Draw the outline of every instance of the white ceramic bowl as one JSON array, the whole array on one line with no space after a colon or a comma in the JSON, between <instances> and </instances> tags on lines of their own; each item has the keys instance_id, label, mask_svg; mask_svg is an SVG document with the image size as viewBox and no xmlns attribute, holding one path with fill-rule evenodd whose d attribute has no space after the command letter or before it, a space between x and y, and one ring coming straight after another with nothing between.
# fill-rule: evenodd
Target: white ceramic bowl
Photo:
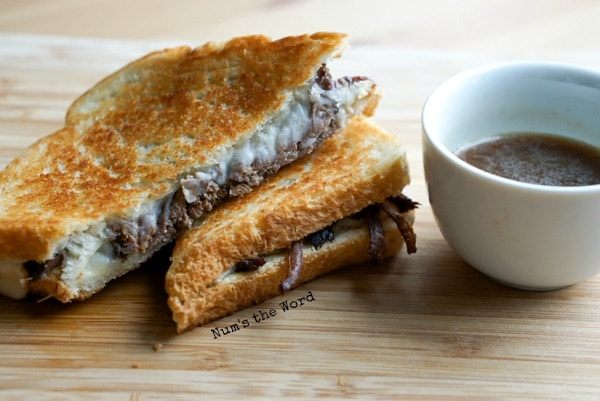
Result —
<instances>
[{"instance_id":1,"label":"white ceramic bowl","mask_svg":"<svg viewBox=\"0 0 600 401\"><path fill-rule=\"evenodd\" d=\"M438 225L447 242L467 263L499 282L522 289L547 290L568 286L600 273L600 185L576 187L559 187L528 184L507 179L479 170L460 159L453 153L460 147L483 138L503 133L527 131L565 135L600 147L600 73L572 66L541 62L518 62L487 66L462 73L441 84L427 99L422 112L424 166L430 202Z\"/></svg>"}]
</instances>

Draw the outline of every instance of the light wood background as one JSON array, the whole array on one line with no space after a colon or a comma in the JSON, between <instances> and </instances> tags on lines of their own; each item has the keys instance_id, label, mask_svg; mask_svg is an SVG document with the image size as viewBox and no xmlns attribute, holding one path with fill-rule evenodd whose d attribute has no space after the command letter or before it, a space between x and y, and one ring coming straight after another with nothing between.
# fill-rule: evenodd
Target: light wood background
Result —
<instances>
[{"instance_id":1,"label":"light wood background","mask_svg":"<svg viewBox=\"0 0 600 401\"><path fill-rule=\"evenodd\" d=\"M387 264L352 267L314 281L286 295L177 337L161 286L169 255L164 255L118 281L88 302L66 305L49 302L39 304L0 299L0 400L90 399L98 400L326 398L337 399L480 400L484 399L593 400L600 398L600 277L559 291L538 293L513 290L490 281L462 262L442 239L429 208L422 168L419 111L429 91L452 74L488 62L518 59L542 59L573 63L599 69L600 3L592 1L433 1L298 1L288 0L232 1L0 0L0 165L4 166L28 144L60 127L67 107L75 97L108 73L148 51L170 45L195 44L251 33L264 33L274 37L320 30L348 31L352 46L334 67L335 71L368 75L379 83L385 94L374 120L400 137L409 152L413 181L407 192L423 204L417 215L418 253L412 256L402 253ZM278 315L217 339L212 332L273 308ZM283 314L278 303L306 295L309 290L316 300Z\"/></svg>"}]
</instances>

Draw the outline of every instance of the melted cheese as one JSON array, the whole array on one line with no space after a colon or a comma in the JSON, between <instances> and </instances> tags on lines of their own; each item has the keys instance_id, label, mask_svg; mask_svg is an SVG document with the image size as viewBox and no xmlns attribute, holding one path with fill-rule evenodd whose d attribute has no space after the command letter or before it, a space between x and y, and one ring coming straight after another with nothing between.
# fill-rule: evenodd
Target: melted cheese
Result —
<instances>
[{"instance_id":1,"label":"melted cheese","mask_svg":"<svg viewBox=\"0 0 600 401\"><path fill-rule=\"evenodd\" d=\"M245 141L221 155L219 164L208 169L189 173L202 180L211 180L221 184L234 175L251 168L255 161L273 161L278 155L278 149L284 149L302 140L310 130L312 122L310 114L311 103L323 102L321 97L326 96L333 101L338 110L336 118L340 127L345 126L349 115L358 114L364 107L373 84L369 81L360 81L348 86L342 86L327 92L314 83L291 98L287 107L270 121L262 126ZM123 260L115 256L106 227L107 222L100 222L86 231L72 234L60 249L64 256L60 279L73 291L95 292L105 286L107 282L129 271L145 260L146 256L136 256ZM147 220L156 223L159 219L162 208L168 197L147 202L134 211L135 215L127 218L132 221L138 221L142 217ZM15 295L23 295L27 290L17 286L21 279L27 279L27 272L23 269L8 269L5 276L0 276L0 281L11 280L9 287L13 289ZM192 203L205 188L199 187L191 189L183 187L176 187L182 188L187 202Z\"/></svg>"},{"instance_id":2,"label":"melted cheese","mask_svg":"<svg viewBox=\"0 0 600 401\"><path fill-rule=\"evenodd\" d=\"M371 81L359 81L350 86L342 86L332 90L326 91L316 84L312 85L309 90L297 93L295 97L289 100L287 106L275 118L263 125L248 139L222 155L219 165L203 171L198 171L193 175L197 178L204 181L211 180L221 184L238 175L251 170L255 163L272 163L278 156L279 150L291 148L295 143L301 142L310 130L312 122L311 109L311 103L322 103L324 97L331 99L337 108L336 119L339 126L344 126L349 116L364 107L360 100L366 98L372 85ZM187 203L193 203L203 191L203 187L187 188L183 186L183 192ZM312 146L310 141L305 145Z\"/></svg>"}]
</instances>

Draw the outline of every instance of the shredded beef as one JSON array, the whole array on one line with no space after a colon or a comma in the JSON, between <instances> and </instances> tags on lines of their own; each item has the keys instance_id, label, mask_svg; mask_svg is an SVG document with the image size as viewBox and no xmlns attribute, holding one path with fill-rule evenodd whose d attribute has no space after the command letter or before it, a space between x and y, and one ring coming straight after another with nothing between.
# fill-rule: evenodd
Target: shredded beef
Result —
<instances>
[{"instance_id":1,"label":"shredded beef","mask_svg":"<svg viewBox=\"0 0 600 401\"><path fill-rule=\"evenodd\" d=\"M191 228L192 224L192 220L188 211L188 206L182 191L177 191L173 197L169 208L163 210L163 213L169 217L165 219L165 234L173 235L182 230ZM162 213L161 218L162 220Z\"/></svg>"},{"instance_id":2,"label":"shredded beef","mask_svg":"<svg viewBox=\"0 0 600 401\"><path fill-rule=\"evenodd\" d=\"M132 253L139 249L143 249L144 245L141 241L141 236L138 235L138 230L136 226L136 223L128 220L122 220L121 222L113 226L109 226L109 229L114 230L114 237L111 237L113 240L115 252L121 256Z\"/></svg>"},{"instance_id":3,"label":"shredded beef","mask_svg":"<svg viewBox=\"0 0 600 401\"><path fill-rule=\"evenodd\" d=\"M303 265L303 256L302 241L296 241L292 243L288 257L289 263L289 269L288 274L286 278L280 285L280 291L283 293L288 291L292 289L298 285L301 272Z\"/></svg>"},{"instance_id":4,"label":"shredded beef","mask_svg":"<svg viewBox=\"0 0 600 401\"><path fill-rule=\"evenodd\" d=\"M64 257L62 254L57 254L54 258L47 260L43 263L39 263L34 261L29 261L24 263L24 266L27 271L29 276L33 279L37 279L53 270L61 265L63 261Z\"/></svg>"},{"instance_id":5,"label":"shredded beef","mask_svg":"<svg viewBox=\"0 0 600 401\"><path fill-rule=\"evenodd\" d=\"M181 180L182 187L164 201L156 219L151 215L141 216L135 220L123 219L107 223L108 239L116 256L125 259L132 254L144 254L155 250L171 242L182 232L188 229L198 220L228 198L243 195L282 167L313 151L320 143L340 128L336 116L339 110L335 100L324 95L310 105L311 126L303 139L286 147L279 148L274 160L255 160L250 168L231 169L229 176L217 182L216 177L202 178L191 176ZM349 77L333 80L324 63L316 74L315 84L327 91L346 86L368 78L362 77ZM30 261L25 264L32 278L50 274L56 269L60 271L64 257L60 252L53 258L42 263ZM332 234L324 232L314 247L318 248L324 241L333 240ZM183 189L198 194L194 201L187 202ZM300 248L300 265L296 264L295 269L301 269L301 246ZM218 166L214 166L217 176L219 175ZM287 284L293 286L293 280Z\"/></svg>"},{"instance_id":6,"label":"shredded beef","mask_svg":"<svg viewBox=\"0 0 600 401\"><path fill-rule=\"evenodd\" d=\"M322 65L317 72L316 77L316 82L321 88L325 90L329 90L333 89L334 85L334 81L325 64L322 64Z\"/></svg>"},{"instance_id":7,"label":"shredded beef","mask_svg":"<svg viewBox=\"0 0 600 401\"><path fill-rule=\"evenodd\" d=\"M234 269L235 272L248 272L257 270L266 263L266 259L263 257L257 257L253 258L245 259L235 264Z\"/></svg>"},{"instance_id":8,"label":"shredded beef","mask_svg":"<svg viewBox=\"0 0 600 401\"><path fill-rule=\"evenodd\" d=\"M384 258L385 244L385 233L379 217L379 208L377 205L373 205L365 209L365 216L368 226L370 237L370 245L368 249L369 254L376 262L382 262Z\"/></svg>"},{"instance_id":9,"label":"shredded beef","mask_svg":"<svg viewBox=\"0 0 600 401\"><path fill-rule=\"evenodd\" d=\"M223 184L219 184L214 178L199 178L195 176L189 176L181 181L183 187L176 192L172 198L167 200L160 214L158 227L145 227L142 221L122 220L109 224L110 239L118 257L124 258L133 253L143 253L164 245L173 240L179 233L190 228L194 221L198 220L228 198L240 196L250 191L267 177L275 173L282 167L313 151L321 142L340 128L337 122L338 107L333 100L323 96L319 102L313 102L310 109L311 127L302 140L287 147L278 149L275 160L256 160L250 168L234 168ZM334 81L326 68L323 64L316 74L316 83L325 90L330 90L340 86L349 85L358 80L367 79L361 77L347 78ZM194 202L187 203L182 189L201 193Z\"/></svg>"},{"instance_id":10,"label":"shredded beef","mask_svg":"<svg viewBox=\"0 0 600 401\"><path fill-rule=\"evenodd\" d=\"M377 262L382 262L385 251L385 232L379 218L380 210L382 210L394 220L404 240L409 254L416 252L416 235L412 227L402 214L414 209L418 207L419 203L413 201L404 194L395 197L391 197L379 204L371 205L354 215L355 218L362 218L366 220L368 226L370 238L370 244L368 250L369 255ZM296 286L303 266L302 253L302 241L296 241L292 246L288 255L289 261L289 270L288 275L280 286L280 290L284 292ZM308 236L304 239L314 245L318 249L326 240L333 241L335 236L329 227Z\"/></svg>"},{"instance_id":11,"label":"shredded beef","mask_svg":"<svg viewBox=\"0 0 600 401\"><path fill-rule=\"evenodd\" d=\"M387 214L395 221L407 247L407 252L410 254L417 252L416 241L416 235L411 225L406 220L402 214L401 210L397 207L397 202L402 202L405 206L408 202L403 199L397 201L398 198L390 198L382 203L381 206L382 210ZM410 203L410 210L416 208L418 204L407 198Z\"/></svg>"},{"instance_id":12,"label":"shredded beef","mask_svg":"<svg viewBox=\"0 0 600 401\"><path fill-rule=\"evenodd\" d=\"M421 205L419 203L414 201L404 194L400 194L400 195L388 198L387 201L392 202L398 209L399 213L404 213L417 208Z\"/></svg>"},{"instance_id":13,"label":"shredded beef","mask_svg":"<svg viewBox=\"0 0 600 401\"><path fill-rule=\"evenodd\" d=\"M316 250L323 246L326 242L330 242L334 240L335 236L332 230L330 225L329 227L308 235L304 240L311 244Z\"/></svg>"},{"instance_id":14,"label":"shredded beef","mask_svg":"<svg viewBox=\"0 0 600 401\"><path fill-rule=\"evenodd\" d=\"M326 65L322 64L316 75L316 82L322 89L327 90L331 90L338 86L345 86L361 81L368 80L368 78L363 76L348 76L342 77L337 80L333 79Z\"/></svg>"}]
</instances>

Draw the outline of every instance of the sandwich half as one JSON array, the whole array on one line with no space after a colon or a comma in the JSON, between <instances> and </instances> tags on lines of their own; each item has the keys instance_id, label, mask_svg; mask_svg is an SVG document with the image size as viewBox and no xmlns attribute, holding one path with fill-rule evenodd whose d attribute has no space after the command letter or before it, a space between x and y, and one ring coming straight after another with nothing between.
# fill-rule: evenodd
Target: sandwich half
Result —
<instances>
[{"instance_id":1,"label":"sandwich half","mask_svg":"<svg viewBox=\"0 0 600 401\"><path fill-rule=\"evenodd\" d=\"M180 47L151 53L107 77L75 101L68 110L64 128L36 142L0 173L0 292L17 299L32 293L66 302L85 299L100 290L111 280L135 268L226 200L246 193L282 167L311 152L328 137L342 129L352 115L371 115L377 103L378 89L372 81L363 77L332 78L326 65L346 48L345 34L317 33L273 41L263 36L240 37L224 43L209 43L198 48Z\"/></svg>"},{"instance_id":2,"label":"sandwich half","mask_svg":"<svg viewBox=\"0 0 600 401\"><path fill-rule=\"evenodd\" d=\"M409 182L409 170L404 150L393 136L368 120L356 118L352 121L343 132L329 139L312 154L278 172L254 191L223 206L209 216L199 225L181 236L176 243L165 282L169 306L180 333L276 296L318 276L347 265L383 259L396 253L405 243L409 253L416 252L416 237L412 228L416 203L402 194L402 190Z\"/></svg>"}]
</instances>

